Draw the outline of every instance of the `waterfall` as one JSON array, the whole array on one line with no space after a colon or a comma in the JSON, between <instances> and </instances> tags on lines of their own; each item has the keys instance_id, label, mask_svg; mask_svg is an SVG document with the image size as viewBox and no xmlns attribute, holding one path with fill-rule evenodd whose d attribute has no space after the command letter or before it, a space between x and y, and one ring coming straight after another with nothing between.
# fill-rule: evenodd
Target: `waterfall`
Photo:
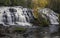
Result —
<instances>
[{"instance_id":1,"label":"waterfall","mask_svg":"<svg viewBox=\"0 0 60 38\"><path fill-rule=\"evenodd\" d=\"M32 26L32 24L30 24L31 19L33 19L33 15L31 10L28 10L28 8L18 7L0 7L0 16L1 20L0 18L0 24L6 25L10 26L8 25L13 25L26 26Z\"/></svg>"},{"instance_id":2,"label":"waterfall","mask_svg":"<svg viewBox=\"0 0 60 38\"><path fill-rule=\"evenodd\" d=\"M42 17L46 17L48 20L49 18L50 23L49 27L50 33L53 33L58 31L59 25L58 27L59 23L58 20L59 22L58 15L58 14L53 11L52 10L48 8L44 8L44 9L39 10L39 13L43 14L42 15ZM47 16L45 16L45 15L46 15Z\"/></svg>"}]
</instances>

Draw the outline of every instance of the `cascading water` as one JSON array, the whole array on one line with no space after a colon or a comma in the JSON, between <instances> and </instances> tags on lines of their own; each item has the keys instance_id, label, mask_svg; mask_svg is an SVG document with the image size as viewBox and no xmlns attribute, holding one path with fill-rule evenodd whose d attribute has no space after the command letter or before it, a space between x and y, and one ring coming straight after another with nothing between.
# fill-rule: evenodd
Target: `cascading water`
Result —
<instances>
[{"instance_id":1,"label":"cascading water","mask_svg":"<svg viewBox=\"0 0 60 38\"><path fill-rule=\"evenodd\" d=\"M13 30L16 29L17 26L19 28L21 27L21 28L24 28L24 29L27 28L26 30L26 32L22 33L22 35L24 38L27 38L23 36L27 35L26 35L31 33L31 31L34 31L34 29L33 28L36 28L35 26L32 26L31 22L33 22L34 18L33 14L32 14L32 9L24 8L19 6L19 7L18 6L17 7L15 6L15 7L0 7L0 25L3 25L4 27L3 30L6 26L9 26L7 28L10 29L11 32ZM20 33L17 33L17 34L19 34L19 35L16 35L16 33L14 34L15 36L12 35L13 37L17 36L18 37L19 36L19 38L20 38L20 36L21 34ZM27 37L31 37L33 35L27 36ZM13 27L14 29L12 29ZM11 27L11 26L13 26ZM6 31L8 31L6 30ZM24 35L24 34L26 34ZM5 38L5 37L4 38ZM7 38L7 37L6 38Z\"/></svg>"},{"instance_id":2,"label":"cascading water","mask_svg":"<svg viewBox=\"0 0 60 38\"><path fill-rule=\"evenodd\" d=\"M58 14L48 8L44 8L44 9L39 10L39 13L41 13L43 18L44 17L45 17L49 19L50 23L49 27L50 33L53 33L58 31L59 25L58 27L59 24L58 19L59 21L58 16Z\"/></svg>"},{"instance_id":3,"label":"cascading water","mask_svg":"<svg viewBox=\"0 0 60 38\"><path fill-rule=\"evenodd\" d=\"M1 20L0 18L0 24L6 25L10 26L8 25L14 25L27 26L31 26L33 25L29 23L32 18L33 20L32 10L31 13L29 9L29 12L27 8L17 7L1 7L0 10L0 16Z\"/></svg>"},{"instance_id":4,"label":"cascading water","mask_svg":"<svg viewBox=\"0 0 60 38\"><path fill-rule=\"evenodd\" d=\"M34 19L34 16L33 17L32 10L31 9L23 8L19 6L19 7L0 7L0 24L3 24L5 26L7 25L7 26L10 26L11 25L13 26L13 25L17 25L19 27L19 26L32 26L32 24L30 24L30 22L33 22ZM42 16L43 17L45 18L45 17L49 19L50 22L49 29L50 29L50 33L57 32L58 30L57 29L58 29L58 24L60 23L58 22L58 14L47 8L44 8L44 9L39 10L39 13L41 13ZM35 38L34 33L33 32L36 30L37 27L34 26L33 28L30 28L28 27L27 31L24 34L25 37L24 38L32 38L32 37ZM17 34L16 35L14 34L15 36L11 35L14 37L17 35L18 36ZM44 32L41 32L40 36L42 34L43 35L42 33ZM47 28L44 28L43 30L47 29ZM20 35L19 35L19 38L20 38ZM47 32L45 32L46 34ZM23 36L23 34L22 35ZM28 35L26 36L26 35ZM29 36L27 37L27 36ZM34 28L34 29L33 29ZM12 29L11 29L12 30ZM42 30L42 29L41 30ZM30 35L29 34L30 34Z\"/></svg>"}]
</instances>

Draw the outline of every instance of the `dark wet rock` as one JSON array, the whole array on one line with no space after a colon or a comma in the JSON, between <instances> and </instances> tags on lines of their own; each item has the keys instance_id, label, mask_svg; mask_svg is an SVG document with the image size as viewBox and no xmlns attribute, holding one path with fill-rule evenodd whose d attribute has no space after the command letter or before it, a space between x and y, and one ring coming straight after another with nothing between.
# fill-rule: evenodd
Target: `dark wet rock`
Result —
<instances>
[{"instance_id":1,"label":"dark wet rock","mask_svg":"<svg viewBox=\"0 0 60 38\"><path fill-rule=\"evenodd\" d=\"M11 13L16 12L17 12L17 10L13 8L10 8L9 10Z\"/></svg>"}]
</instances>

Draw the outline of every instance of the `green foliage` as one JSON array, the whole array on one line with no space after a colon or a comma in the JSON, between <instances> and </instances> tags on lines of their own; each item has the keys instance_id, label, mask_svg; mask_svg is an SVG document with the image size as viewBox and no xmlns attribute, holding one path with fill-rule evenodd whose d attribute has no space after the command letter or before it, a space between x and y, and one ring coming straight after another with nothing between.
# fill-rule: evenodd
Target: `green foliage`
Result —
<instances>
[{"instance_id":1,"label":"green foliage","mask_svg":"<svg viewBox=\"0 0 60 38\"><path fill-rule=\"evenodd\" d=\"M26 1L27 5L28 8L32 8L33 6L32 0L28 0Z\"/></svg>"},{"instance_id":2,"label":"green foliage","mask_svg":"<svg viewBox=\"0 0 60 38\"><path fill-rule=\"evenodd\" d=\"M11 5L11 1L9 0L5 0L4 2L4 6L5 4L7 6L8 4L8 6Z\"/></svg>"},{"instance_id":3,"label":"green foliage","mask_svg":"<svg viewBox=\"0 0 60 38\"><path fill-rule=\"evenodd\" d=\"M37 20L36 18L33 24L36 24L38 26L43 26L44 27L49 25L50 23L48 19L41 16L43 15L42 14L38 15L38 16Z\"/></svg>"},{"instance_id":4,"label":"green foliage","mask_svg":"<svg viewBox=\"0 0 60 38\"><path fill-rule=\"evenodd\" d=\"M49 4L45 7L51 8L50 9L54 10L54 11L59 13L60 11L59 12L60 8L60 4L59 6L60 2L60 0L49 0Z\"/></svg>"},{"instance_id":5,"label":"green foliage","mask_svg":"<svg viewBox=\"0 0 60 38\"><path fill-rule=\"evenodd\" d=\"M17 5L22 6L24 6L22 7L26 6L26 1L24 0L0 0L0 5L3 6L19 6Z\"/></svg>"},{"instance_id":6,"label":"green foliage","mask_svg":"<svg viewBox=\"0 0 60 38\"><path fill-rule=\"evenodd\" d=\"M40 14L38 20L39 18L39 22L41 26L48 26L49 24L49 22L48 18L44 17L46 18L42 17L42 14Z\"/></svg>"},{"instance_id":7,"label":"green foliage","mask_svg":"<svg viewBox=\"0 0 60 38\"><path fill-rule=\"evenodd\" d=\"M24 31L26 29L22 28L16 27L15 30L19 30Z\"/></svg>"},{"instance_id":8,"label":"green foliage","mask_svg":"<svg viewBox=\"0 0 60 38\"><path fill-rule=\"evenodd\" d=\"M24 7L25 3L25 0L13 0L12 4L15 5L19 6L17 5L19 5Z\"/></svg>"},{"instance_id":9,"label":"green foliage","mask_svg":"<svg viewBox=\"0 0 60 38\"><path fill-rule=\"evenodd\" d=\"M4 5L4 2L3 4L4 0L0 0L0 6Z\"/></svg>"},{"instance_id":10,"label":"green foliage","mask_svg":"<svg viewBox=\"0 0 60 38\"><path fill-rule=\"evenodd\" d=\"M5 0L0 0L0 3L3 3L4 1Z\"/></svg>"},{"instance_id":11,"label":"green foliage","mask_svg":"<svg viewBox=\"0 0 60 38\"><path fill-rule=\"evenodd\" d=\"M28 1L24 0L0 0L0 6L21 6L25 7L32 8L32 2L31 1L33 0L26 0Z\"/></svg>"}]
</instances>

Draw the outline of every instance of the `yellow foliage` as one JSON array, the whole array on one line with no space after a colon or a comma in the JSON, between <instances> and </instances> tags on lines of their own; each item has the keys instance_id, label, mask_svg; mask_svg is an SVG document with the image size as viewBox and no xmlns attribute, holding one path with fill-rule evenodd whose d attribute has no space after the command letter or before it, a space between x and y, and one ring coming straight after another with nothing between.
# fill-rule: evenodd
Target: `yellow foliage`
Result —
<instances>
[{"instance_id":1,"label":"yellow foliage","mask_svg":"<svg viewBox=\"0 0 60 38\"><path fill-rule=\"evenodd\" d=\"M49 0L32 0L33 4L36 5L34 7L38 6L38 7L45 7L49 3ZM40 6L39 6L40 5Z\"/></svg>"},{"instance_id":2,"label":"yellow foliage","mask_svg":"<svg viewBox=\"0 0 60 38\"><path fill-rule=\"evenodd\" d=\"M35 7L33 10L34 17L37 18L38 18L38 11Z\"/></svg>"},{"instance_id":3,"label":"yellow foliage","mask_svg":"<svg viewBox=\"0 0 60 38\"><path fill-rule=\"evenodd\" d=\"M37 20L38 24L43 25L48 25L49 23L46 19L42 18L41 14L38 13L38 10L45 7L45 6L49 4L48 0L35 0L31 1L33 2L33 12L34 16Z\"/></svg>"},{"instance_id":4,"label":"yellow foliage","mask_svg":"<svg viewBox=\"0 0 60 38\"><path fill-rule=\"evenodd\" d=\"M38 0L38 5L40 5L40 7L44 7L49 3L48 0Z\"/></svg>"},{"instance_id":5,"label":"yellow foliage","mask_svg":"<svg viewBox=\"0 0 60 38\"><path fill-rule=\"evenodd\" d=\"M37 17L38 19L38 8L41 9L39 8L43 8L49 3L48 0L32 0L34 6L33 7L33 11L34 9L33 13L36 19Z\"/></svg>"},{"instance_id":6,"label":"yellow foliage","mask_svg":"<svg viewBox=\"0 0 60 38\"><path fill-rule=\"evenodd\" d=\"M38 5L38 0L34 0L32 1L33 3L33 13L35 18L38 18L38 9L37 11Z\"/></svg>"}]
</instances>

